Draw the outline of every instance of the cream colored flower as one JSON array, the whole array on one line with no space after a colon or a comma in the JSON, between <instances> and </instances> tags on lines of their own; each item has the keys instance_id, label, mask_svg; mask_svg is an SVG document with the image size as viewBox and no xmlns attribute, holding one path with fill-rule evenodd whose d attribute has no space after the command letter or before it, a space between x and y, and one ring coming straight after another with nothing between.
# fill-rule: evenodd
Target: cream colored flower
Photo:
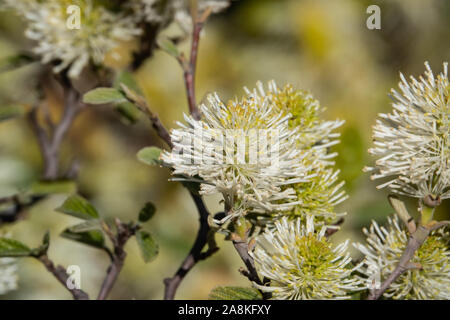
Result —
<instances>
[{"instance_id":1,"label":"cream colored flower","mask_svg":"<svg viewBox=\"0 0 450 320\"><path fill-rule=\"evenodd\" d=\"M319 232L315 231L313 216L307 216L306 225L300 219L290 220L286 217L276 221L274 229L269 229L257 238L256 248L251 254L255 261L259 277L270 279L270 284L263 286L254 284L259 290L272 293L272 299L296 299L300 300L319 299L349 299L353 291L361 290L361 281L351 275L356 268L351 267L351 259L347 251L348 241L333 248L325 236L326 227L322 227Z\"/></svg>"},{"instance_id":2,"label":"cream colored flower","mask_svg":"<svg viewBox=\"0 0 450 320\"><path fill-rule=\"evenodd\" d=\"M417 198L423 198L429 195L443 199L450 198L450 88L447 63L444 63L444 71L435 77L428 63L425 63L426 69L425 76L418 79L411 77L409 83L401 73L401 81L399 85L401 92L392 89L394 112L387 114L379 114L380 118L374 127L373 136L375 146L368 152L381 158L377 160L374 168L365 168L372 173L372 179L388 178L388 181L378 186L378 188L388 187L392 192Z\"/></svg>"},{"instance_id":3,"label":"cream colored flower","mask_svg":"<svg viewBox=\"0 0 450 320\"><path fill-rule=\"evenodd\" d=\"M48 0L44 1L34 0L5 0L5 6L21 16L27 25L25 36L36 42L33 52L41 56L43 63L55 63L54 71L59 72L69 67L69 77L77 77L85 66L91 62L100 66L103 62L106 54L120 45L121 41L129 40L142 32L136 27L133 17L124 13L111 10L97 1L89 0ZM81 16L80 29L69 29L67 23L70 17L66 9L72 5L79 5Z\"/></svg>"},{"instance_id":4,"label":"cream colored flower","mask_svg":"<svg viewBox=\"0 0 450 320\"><path fill-rule=\"evenodd\" d=\"M216 94L208 97L209 104L200 106L203 117L199 122L190 116L184 115L187 125L179 123L179 128L172 131L171 136L174 143L174 153L165 152L162 157L166 164L174 168L174 174L189 177L199 176L202 180L201 194L222 194L227 208L237 215L243 215L250 211L263 212L271 212L287 210L298 202L293 189L289 185L309 180L307 173L312 169L304 166L304 159L310 154L302 152L297 148L298 132L295 128L290 129L288 125L289 114L277 109L266 96L249 93L243 99L231 101L225 104Z\"/></svg>"},{"instance_id":5,"label":"cream colored flower","mask_svg":"<svg viewBox=\"0 0 450 320\"><path fill-rule=\"evenodd\" d=\"M449 233L441 229L432 233L414 255L410 262L419 264L422 268L407 270L383 293L384 298L401 299L450 299L450 266ZM367 229L363 230L367 238L367 244L354 244L365 256L364 262L365 268L360 269L364 277L360 278L370 286L383 281L394 271L407 244L409 236L405 228L400 226L398 218L388 218L387 228L381 227L375 222Z\"/></svg>"}]
</instances>

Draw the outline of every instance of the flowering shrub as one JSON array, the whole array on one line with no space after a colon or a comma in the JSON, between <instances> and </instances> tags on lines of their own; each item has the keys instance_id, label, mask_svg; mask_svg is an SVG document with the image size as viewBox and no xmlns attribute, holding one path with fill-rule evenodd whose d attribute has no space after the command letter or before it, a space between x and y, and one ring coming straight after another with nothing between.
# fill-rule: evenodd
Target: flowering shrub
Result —
<instances>
[{"instance_id":1,"label":"flowering shrub","mask_svg":"<svg viewBox=\"0 0 450 320\"><path fill-rule=\"evenodd\" d=\"M240 271L249 281L249 288L215 288L210 297L256 299L450 299L450 281L448 221L437 221L434 209L450 196L450 88L446 62L441 73L434 75L427 62L425 77L406 79L401 73L400 92L392 89L393 111L379 115L373 130L373 147L368 152L377 158L374 166L364 169L372 173L371 179L385 179L377 188L388 188L392 193L388 198L395 212L384 227L375 222L363 231L367 238L366 244L352 244L364 256L360 259L352 258L349 251L350 239L335 245L330 236L339 231L346 213L338 212L337 206L347 199L334 159L337 154L330 148L339 143L341 120L327 121L322 118L323 108L310 92L297 89L292 85L279 86L272 80L265 86L259 81L254 89L245 88L243 97L227 101L215 93L208 95L206 102L197 104L194 87L199 43L204 25L211 14L224 10L230 3L224 0L174 1L155 0L107 1L80 0L74 1L4 0L1 8L19 15L26 25L25 34L32 44L22 54L10 60L11 68L31 62L37 62L41 71L36 91L40 93L38 102L25 112L39 144L44 166L41 179L28 189L9 197L0 198L0 226L23 219L23 212L53 193L71 194L56 211L80 219L79 223L66 228L61 236L104 251L112 261L96 298L107 299L126 260L125 244L134 237L145 262L151 262L160 251L157 242L144 224L152 218L157 208L148 202L132 222L105 218L86 198L76 194L76 164L71 165L68 174L61 167L61 145L76 117L90 105L110 104L131 122L139 121L139 113L147 117L156 133L167 146L164 151L152 145L143 149L137 155L142 162L171 170L171 180L181 182L194 200L200 219L200 228L194 245L174 276L165 280L165 299L173 299L182 280L193 267L219 250L215 238L223 236L236 250L245 265ZM132 74L158 49L170 54L182 68L189 110L175 128L168 131L150 107ZM17 259L23 257L35 258L68 289L75 299L89 299L89 294L76 285L69 284L73 279L65 268L54 265L48 254L50 239L48 232L38 247L30 247L10 237L0 236L0 295L17 289ZM51 120L45 107L46 81L57 82L63 103L58 121ZM122 71L106 63L125 42L133 42L131 61ZM80 28L67 29L68 5L77 5L83 14ZM216 213L210 212L203 199L206 195L219 195L224 209ZM414 219L399 196L416 199L419 217ZM187 37L191 39L189 58L180 48ZM178 35L172 37L164 32L177 27Z\"/></svg>"}]
</instances>

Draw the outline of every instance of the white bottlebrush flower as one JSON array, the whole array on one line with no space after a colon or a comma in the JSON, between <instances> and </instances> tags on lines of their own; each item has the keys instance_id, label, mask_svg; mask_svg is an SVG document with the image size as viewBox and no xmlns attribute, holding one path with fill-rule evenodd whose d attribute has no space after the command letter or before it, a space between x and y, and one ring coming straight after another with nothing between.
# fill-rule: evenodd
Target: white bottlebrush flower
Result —
<instances>
[{"instance_id":1,"label":"white bottlebrush flower","mask_svg":"<svg viewBox=\"0 0 450 320\"><path fill-rule=\"evenodd\" d=\"M450 299L450 265L449 234L441 228L431 234L410 261L421 266L421 268L408 270L401 275L383 294L384 298L399 299ZM364 277L360 279L365 281L369 287L373 287L376 283L380 284L385 279L394 271L407 244L409 235L404 227L399 226L399 219L395 215L394 218L388 218L388 224L387 228L379 226L376 222L372 223L369 229L363 230L367 238L367 244L354 244L360 251L366 256L363 262L365 267L360 269Z\"/></svg>"},{"instance_id":2,"label":"white bottlebrush flower","mask_svg":"<svg viewBox=\"0 0 450 320\"><path fill-rule=\"evenodd\" d=\"M385 178L390 180L382 184L377 188L389 187L392 192L418 198L430 197L443 199L450 198L450 86L448 78L447 63L444 63L444 71L435 77L428 63L424 63L426 67L425 77L420 77L418 81L412 76L409 83L401 73L400 76L402 81L398 84L401 92L392 89L394 111L389 114L380 114L380 118L374 127L373 136L375 147L368 151L372 154L379 157L374 168L366 168L367 171L373 171L372 179Z\"/></svg>"},{"instance_id":3,"label":"white bottlebrush flower","mask_svg":"<svg viewBox=\"0 0 450 320\"><path fill-rule=\"evenodd\" d=\"M316 299L349 299L352 292L361 289L361 280L351 275L357 267L352 268L350 255L347 251L348 241L333 248L325 236L326 227L322 227L319 232L315 231L313 216L307 216L306 224L299 219L291 220L285 217L275 222L274 228L268 230L257 238L255 249L251 254L255 261L256 267L259 275L270 280L270 284L263 286L255 284L257 288L263 291L272 293L272 299L297 299L301 300Z\"/></svg>"},{"instance_id":4,"label":"white bottlebrush flower","mask_svg":"<svg viewBox=\"0 0 450 320\"><path fill-rule=\"evenodd\" d=\"M5 0L6 8L12 9L23 18L27 25L26 36L36 42L33 52L41 56L43 63L57 63L54 71L59 72L70 66L69 77L77 77L85 66L90 62L101 64L104 60L106 54L118 46L121 41L129 40L141 32L135 25L133 17L122 13L113 11L96 1L92 0L48 0L44 1L34 0ZM69 29L67 23L70 17L67 8L72 5L77 5L81 10L81 24L79 29Z\"/></svg>"},{"instance_id":5,"label":"white bottlebrush flower","mask_svg":"<svg viewBox=\"0 0 450 320\"><path fill-rule=\"evenodd\" d=\"M208 104L199 106L203 116L199 122L190 116L185 116L187 125L179 123L180 128L171 131L171 137L174 144L174 153L165 152L162 157L163 161L174 169L174 174L192 177L197 175L205 181L201 184L201 194L221 193L224 197L227 208L238 214L244 214L249 211L270 212L288 210L298 202L294 190L289 185L306 181L310 178L307 174L312 169L305 166L303 160L309 156L309 152L303 152L297 147L298 131L294 128L290 129L288 125L289 114L277 109L267 96L258 95L256 91L247 94L242 100L229 101L226 105L216 94L208 96Z\"/></svg>"},{"instance_id":6,"label":"white bottlebrush flower","mask_svg":"<svg viewBox=\"0 0 450 320\"><path fill-rule=\"evenodd\" d=\"M320 116L324 110L319 103L308 91L296 90L290 85L279 88L272 80L265 91L261 84L253 94L267 98L274 106L274 110L291 114L288 124L290 128L294 128L298 131L297 146L301 151L300 158L305 152L309 155L298 161L303 162L305 167L310 168L309 179L291 186L295 191L300 203L288 211L281 213L291 217L302 217L313 215L328 222L346 213L335 213L334 208L348 197L341 189L345 182L338 182L339 170L334 170L332 158L336 157L336 153L330 153L329 148L338 143L340 134L334 131L344 123L344 121L324 121ZM252 93L247 89L248 94Z\"/></svg>"}]
</instances>

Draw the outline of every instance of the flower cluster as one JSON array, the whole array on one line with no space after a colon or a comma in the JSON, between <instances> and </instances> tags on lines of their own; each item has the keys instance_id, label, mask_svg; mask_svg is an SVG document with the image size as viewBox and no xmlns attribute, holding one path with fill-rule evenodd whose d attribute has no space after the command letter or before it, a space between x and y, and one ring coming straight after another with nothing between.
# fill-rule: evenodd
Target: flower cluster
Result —
<instances>
[{"instance_id":1,"label":"flower cluster","mask_svg":"<svg viewBox=\"0 0 450 320\"><path fill-rule=\"evenodd\" d=\"M271 293L273 299L351 299L351 293L361 289L362 280L351 275L358 267L351 267L351 259L347 251L348 241L333 248L331 244L325 236L326 227L322 226L319 232L315 230L313 217L309 216L306 220L306 224L299 219L293 220L284 217L276 221L273 230L269 229L257 238L256 248L251 254L255 261L259 275L270 280L269 284L265 286L254 284L260 290Z\"/></svg>"},{"instance_id":2,"label":"flower cluster","mask_svg":"<svg viewBox=\"0 0 450 320\"><path fill-rule=\"evenodd\" d=\"M173 153L165 152L161 158L167 165L174 168L174 174L189 177L199 176L202 180L201 191L204 194L220 193L224 196L226 207L236 215L243 215L249 212L268 214L277 218L283 213L304 216L308 214L327 217L333 215L331 207L343 199L344 195L338 192L340 185L333 186L338 174L329 169L330 163L326 148L334 143L335 134L331 133L341 122L321 122L315 117L319 105L308 94L293 90L290 86L280 89L271 81L267 93L260 82L254 90L247 90L244 98L223 103L217 95L210 95L208 99L209 103L200 107L203 117L199 122L190 116L185 116L188 125L179 123L180 128L172 131L171 136L175 147ZM260 160L266 149L270 154L269 161ZM267 140L262 144L262 133L267 133ZM186 153L192 158L186 160ZM308 115L308 119L302 117Z\"/></svg>"},{"instance_id":3,"label":"flower cluster","mask_svg":"<svg viewBox=\"0 0 450 320\"><path fill-rule=\"evenodd\" d=\"M398 299L450 299L450 252L448 248L450 235L441 228L431 234L415 254L411 262L417 264L420 268L408 270L398 277L382 295L387 298ZM368 230L364 228L364 232L367 237L367 244L354 244L365 256L364 267L359 270L365 275L361 279L371 286L375 280L379 282L385 279L394 271L407 244L409 235L404 228L399 226L398 217L389 218L387 228L381 227L374 221Z\"/></svg>"},{"instance_id":4,"label":"flower cluster","mask_svg":"<svg viewBox=\"0 0 450 320\"><path fill-rule=\"evenodd\" d=\"M186 115L187 125L179 123L180 128L172 131L171 135L174 146L174 153L164 152L162 160L175 169L173 174L193 177L198 176L202 179L201 192L205 194L222 193L227 207L238 214L244 214L250 210L269 212L290 209L295 203L296 199L294 189L281 187L309 179L306 175L308 169L299 161L300 153L296 146L298 131L289 129L287 122L289 118L288 114L274 110L274 105L265 97L251 93L240 100L229 101L226 105L216 94L208 97L209 103L201 106L202 120L198 121ZM186 159L186 155L192 156L193 160ZM261 157L266 150L268 157ZM263 144L262 138L268 139ZM177 152L183 152L179 157Z\"/></svg>"},{"instance_id":5,"label":"flower cluster","mask_svg":"<svg viewBox=\"0 0 450 320\"><path fill-rule=\"evenodd\" d=\"M90 63L101 65L104 61L107 54L111 52L123 42L134 38L142 33L142 22L159 25L160 31L172 22L176 22L184 32L190 33L192 28L192 19L189 12L189 1L181 0L135 0L119 2L88 0L48 0L44 1L36 0L4 0L0 7L0 9L11 9L24 19L27 25L25 35L37 44L32 51L41 57L43 63L55 63L54 71L59 72L69 67L69 76L73 78L78 77L84 67ZM209 7L215 13L225 9L229 4L229 0L198 0L198 10L200 14ZM68 24L71 14L68 10L72 6L77 6L80 10L80 26L75 28L69 28Z\"/></svg>"},{"instance_id":6,"label":"flower cluster","mask_svg":"<svg viewBox=\"0 0 450 320\"><path fill-rule=\"evenodd\" d=\"M336 214L333 208L347 198L345 192L341 190L344 181L337 183L339 171L333 169L334 162L330 160L337 155L329 152L329 148L338 143L339 133L333 132L345 122L343 121L326 121L320 118L320 114L325 110L320 104L308 91L296 90L289 85L279 89L275 83L271 81L267 93L260 87L260 94L264 95L281 111L291 114L289 121L289 128L298 130L297 148L308 154L303 161L307 167L311 168L308 181L301 182L292 186L300 203L284 214L293 217L304 217L308 215L313 215L328 222L345 213Z\"/></svg>"},{"instance_id":7,"label":"flower cluster","mask_svg":"<svg viewBox=\"0 0 450 320\"><path fill-rule=\"evenodd\" d=\"M443 199L450 198L450 87L448 76L447 63L444 63L444 71L435 77L429 65L425 63L426 68L425 77L421 77L417 80L412 76L409 83L401 73L401 81L399 85L401 92L392 89L394 111L389 114L380 114L380 118L375 125L373 135L375 147L368 151L372 154L379 157L374 168L365 168L373 173L371 179L388 178L390 180L378 186L378 188L389 187L392 192L417 198L423 198L427 196Z\"/></svg>"},{"instance_id":8,"label":"flower cluster","mask_svg":"<svg viewBox=\"0 0 450 320\"><path fill-rule=\"evenodd\" d=\"M129 40L140 33L131 16L114 11L102 2L90 0L78 0L74 1L64 0L49 0L45 1L31 0L6 0L6 7L14 10L27 22L26 36L35 41L36 47L32 50L41 57L43 63L56 62L54 72L59 72L69 67L69 77L77 77L88 63L101 64L104 60L106 54L118 46L121 41ZM80 8L81 16L80 28L68 28L67 24L70 16L67 10L72 5L76 5Z\"/></svg>"},{"instance_id":9,"label":"flower cluster","mask_svg":"<svg viewBox=\"0 0 450 320\"><path fill-rule=\"evenodd\" d=\"M184 0L132 0L126 5L130 8L132 8L135 14L135 18L137 22L144 21L151 23L160 23L165 24L173 20L188 34L192 28L192 20L190 14L190 6L192 2ZM212 13L217 13L227 8L230 4L230 0L198 0L197 5L199 15L209 8L210 8Z\"/></svg>"}]
</instances>

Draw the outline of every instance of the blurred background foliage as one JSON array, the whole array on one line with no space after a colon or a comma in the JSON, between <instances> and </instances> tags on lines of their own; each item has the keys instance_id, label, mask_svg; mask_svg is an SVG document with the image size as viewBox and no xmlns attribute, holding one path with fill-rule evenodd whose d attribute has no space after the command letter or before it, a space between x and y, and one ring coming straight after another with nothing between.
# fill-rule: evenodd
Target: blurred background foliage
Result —
<instances>
[{"instance_id":1,"label":"blurred background foliage","mask_svg":"<svg viewBox=\"0 0 450 320\"><path fill-rule=\"evenodd\" d=\"M361 228L368 225L372 219L382 222L392 211L387 201L385 191L378 191L362 168L373 161L366 152L371 142L371 129L377 113L391 110L388 91L399 82L399 71L416 76L424 72L424 61L429 61L435 73L442 71L442 61L448 61L450 50L450 0L387 0L383 1L347 0L236 0L227 11L210 19L201 40L198 66L197 93L199 101L209 92L216 91L225 99L243 95L242 86L253 87L258 79L264 82L274 79L280 85L290 82L298 88L309 89L327 110L323 116L328 119L345 119L347 123L340 129L342 142L334 150L340 153L336 160L350 198L337 209L348 213L342 230L331 238L337 243L347 238L357 241L362 240ZM63 164L75 157L80 161L79 188L81 193L92 201L103 215L127 220L136 219L138 211L149 199L157 205L157 214L148 227L160 243L160 254L154 262L147 265L142 262L135 242L131 240L127 247L128 255L124 269L111 295L114 299L161 299L163 292L163 278L172 276L189 250L197 231L197 213L188 193L179 183L168 182L169 170L144 165L136 160L136 152L144 146L153 145L163 146L144 119L134 126L126 125L110 108L91 106L77 119L64 145ZM64 201L65 196L53 196L31 209L25 220L7 227L16 238L31 245L38 245L45 231L50 230L52 237L49 256L57 263L80 266L82 271L82 288L96 296L110 259L103 253L57 236L74 219L52 211ZM41 162L37 143L24 118L0 123L0 196L10 195L39 178ZM176 61L164 52L157 51L135 75L152 108L168 128L173 127L187 109L182 73ZM239 274L240 260L232 247L218 236L221 250L211 258L199 264L186 278L178 292L177 298L202 299L217 285L248 285L247 280ZM20 289L0 298L13 299L54 299L71 297L36 260L20 260ZM32 90L35 67L29 66L16 71L0 74L0 101L3 107L11 103L28 103L34 99ZM7 56L27 42L22 35L23 26L17 17L5 14L0 17L0 57ZM367 8L372 3L381 7L381 30L366 29ZM220 210L219 198L207 198L211 213ZM448 202L437 212L440 218L450 217ZM117 50L127 60L131 45L125 44ZM55 110L59 102L51 101ZM189 44L185 43L180 48L187 49ZM410 207L413 212L415 203L411 202Z\"/></svg>"}]
</instances>

